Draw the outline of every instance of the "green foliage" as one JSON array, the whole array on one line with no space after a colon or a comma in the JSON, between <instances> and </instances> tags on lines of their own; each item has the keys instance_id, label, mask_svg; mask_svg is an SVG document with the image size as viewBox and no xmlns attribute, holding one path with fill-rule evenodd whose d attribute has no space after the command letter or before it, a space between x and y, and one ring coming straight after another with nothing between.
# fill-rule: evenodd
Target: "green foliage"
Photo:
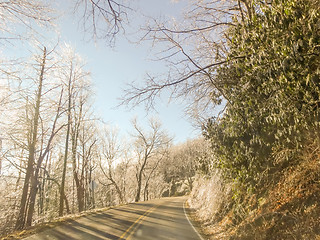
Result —
<instances>
[{"instance_id":1,"label":"green foliage","mask_svg":"<svg viewBox=\"0 0 320 240\"><path fill-rule=\"evenodd\" d=\"M204 133L211 141L221 168L233 179L238 181L247 186L256 186L261 176L294 164L295 157L303 147L309 132L318 131L319 124L320 88L320 20L319 1L305 0L275 0L270 3L259 2L254 4L255 11L244 20L234 19L235 26L229 28L226 39L230 39L229 46L228 62L222 66L212 70L215 75L216 81L220 83L228 101L224 116L219 119L210 119L204 128ZM286 148L288 153L281 162L275 162L273 155Z\"/></svg>"}]
</instances>

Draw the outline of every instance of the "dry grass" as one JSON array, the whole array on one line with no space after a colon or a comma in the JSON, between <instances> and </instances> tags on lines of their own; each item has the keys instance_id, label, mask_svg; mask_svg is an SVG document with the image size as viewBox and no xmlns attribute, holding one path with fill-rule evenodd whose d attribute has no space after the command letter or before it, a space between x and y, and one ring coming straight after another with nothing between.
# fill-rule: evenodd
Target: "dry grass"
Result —
<instances>
[{"instance_id":1,"label":"dry grass","mask_svg":"<svg viewBox=\"0 0 320 240\"><path fill-rule=\"evenodd\" d=\"M224 239L224 235L226 234L226 230L225 226L227 226L232 222L228 217L228 212L230 212L232 205L231 197L232 197L231 185L225 185L218 170L209 178L198 176L196 181L195 181L193 190L189 198L188 203L191 208L195 209L194 220L201 226L203 234L212 239Z\"/></svg>"},{"instance_id":2,"label":"dry grass","mask_svg":"<svg viewBox=\"0 0 320 240\"><path fill-rule=\"evenodd\" d=\"M243 202L235 204L229 196L230 186L224 186L218 174L209 179L199 178L196 186L198 189L193 191L189 201L190 205L196 209L197 219L209 239L217 239L221 240L225 239L258 240L284 240L288 239L297 240L320 240L320 148L315 145L311 145L304 152L300 160L296 165L288 167L278 172L272 183L254 194L242 196ZM235 221L241 213L240 220Z\"/></svg>"}]
</instances>

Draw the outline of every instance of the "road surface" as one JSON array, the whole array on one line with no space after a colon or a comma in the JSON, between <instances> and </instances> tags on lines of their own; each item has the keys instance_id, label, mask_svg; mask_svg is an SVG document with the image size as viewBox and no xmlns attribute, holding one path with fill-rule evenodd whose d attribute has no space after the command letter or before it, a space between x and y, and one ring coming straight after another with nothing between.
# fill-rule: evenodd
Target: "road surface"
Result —
<instances>
[{"instance_id":1,"label":"road surface","mask_svg":"<svg viewBox=\"0 0 320 240\"><path fill-rule=\"evenodd\" d=\"M136 203L118 207L102 212L85 216L56 227L28 237L24 240L74 240L78 239L93 240L110 239L119 240L123 239L132 240L138 239L143 240L195 240L202 239L190 223L185 213L184 204L186 198L182 197L177 197L173 198L165 198L144 202Z\"/></svg>"}]
</instances>

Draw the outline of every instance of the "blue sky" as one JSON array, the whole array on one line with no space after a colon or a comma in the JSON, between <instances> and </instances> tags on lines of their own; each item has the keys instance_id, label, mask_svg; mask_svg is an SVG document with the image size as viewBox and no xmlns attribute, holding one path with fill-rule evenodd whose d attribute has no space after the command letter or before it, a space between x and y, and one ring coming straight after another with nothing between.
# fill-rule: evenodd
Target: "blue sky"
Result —
<instances>
[{"instance_id":1,"label":"blue sky","mask_svg":"<svg viewBox=\"0 0 320 240\"><path fill-rule=\"evenodd\" d=\"M176 103L172 102L168 105L168 100L164 97L156 103L156 112L151 112L147 115L143 105L132 109L123 106L117 107L119 103L119 99L123 94L123 90L126 86L126 83L134 82L143 82L146 72L153 73L158 75L165 74L166 68L163 63L151 61L150 46L147 42L140 45L130 43L127 39L136 40L138 36L132 33L137 26L141 21L140 12L129 12L131 26L127 30L127 36L119 35L116 40L115 47L111 48L106 44L106 40L90 41L84 40L84 34L78 27L78 23L76 19L70 15L65 17L60 20L61 26L61 40L72 45L79 54L87 60L87 69L92 72L92 81L94 85L95 95L95 102L94 107L98 116L102 117L104 121L118 127L123 135L132 130L130 120L136 117L141 124L146 123L147 119L154 116L159 118L168 132L175 137L175 142L182 142L188 139L193 138L200 134L200 130L194 129L188 121L183 112L183 103ZM132 7L139 9L145 14L149 16L165 16L178 18L182 11L183 3L170 0L135 0L137 5Z\"/></svg>"}]
</instances>

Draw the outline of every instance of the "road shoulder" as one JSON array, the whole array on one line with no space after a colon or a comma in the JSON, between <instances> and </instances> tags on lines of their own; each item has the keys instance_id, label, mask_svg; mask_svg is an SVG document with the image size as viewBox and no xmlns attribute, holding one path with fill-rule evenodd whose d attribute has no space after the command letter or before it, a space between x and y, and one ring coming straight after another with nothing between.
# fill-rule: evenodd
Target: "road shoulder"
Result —
<instances>
[{"instance_id":1,"label":"road shoulder","mask_svg":"<svg viewBox=\"0 0 320 240\"><path fill-rule=\"evenodd\" d=\"M187 200L186 200L183 205L183 208L186 216L190 224L198 235L201 240L205 240L209 238L204 234L200 224L201 223L197 221L196 214L196 210L190 207Z\"/></svg>"},{"instance_id":2,"label":"road shoulder","mask_svg":"<svg viewBox=\"0 0 320 240\"><path fill-rule=\"evenodd\" d=\"M128 205L126 204L121 204L123 205L118 205L114 206L91 210L85 211L81 213L73 214L66 215L62 217L56 218L49 222L40 223L33 226L27 228L21 231L16 231L12 233L8 234L10 235L0 237L0 240L17 240L26 238L35 234L41 233L47 230L60 226L64 224L70 223L73 221L75 221L80 218L85 216L89 216L95 214L107 211L114 208L125 205Z\"/></svg>"}]
</instances>

